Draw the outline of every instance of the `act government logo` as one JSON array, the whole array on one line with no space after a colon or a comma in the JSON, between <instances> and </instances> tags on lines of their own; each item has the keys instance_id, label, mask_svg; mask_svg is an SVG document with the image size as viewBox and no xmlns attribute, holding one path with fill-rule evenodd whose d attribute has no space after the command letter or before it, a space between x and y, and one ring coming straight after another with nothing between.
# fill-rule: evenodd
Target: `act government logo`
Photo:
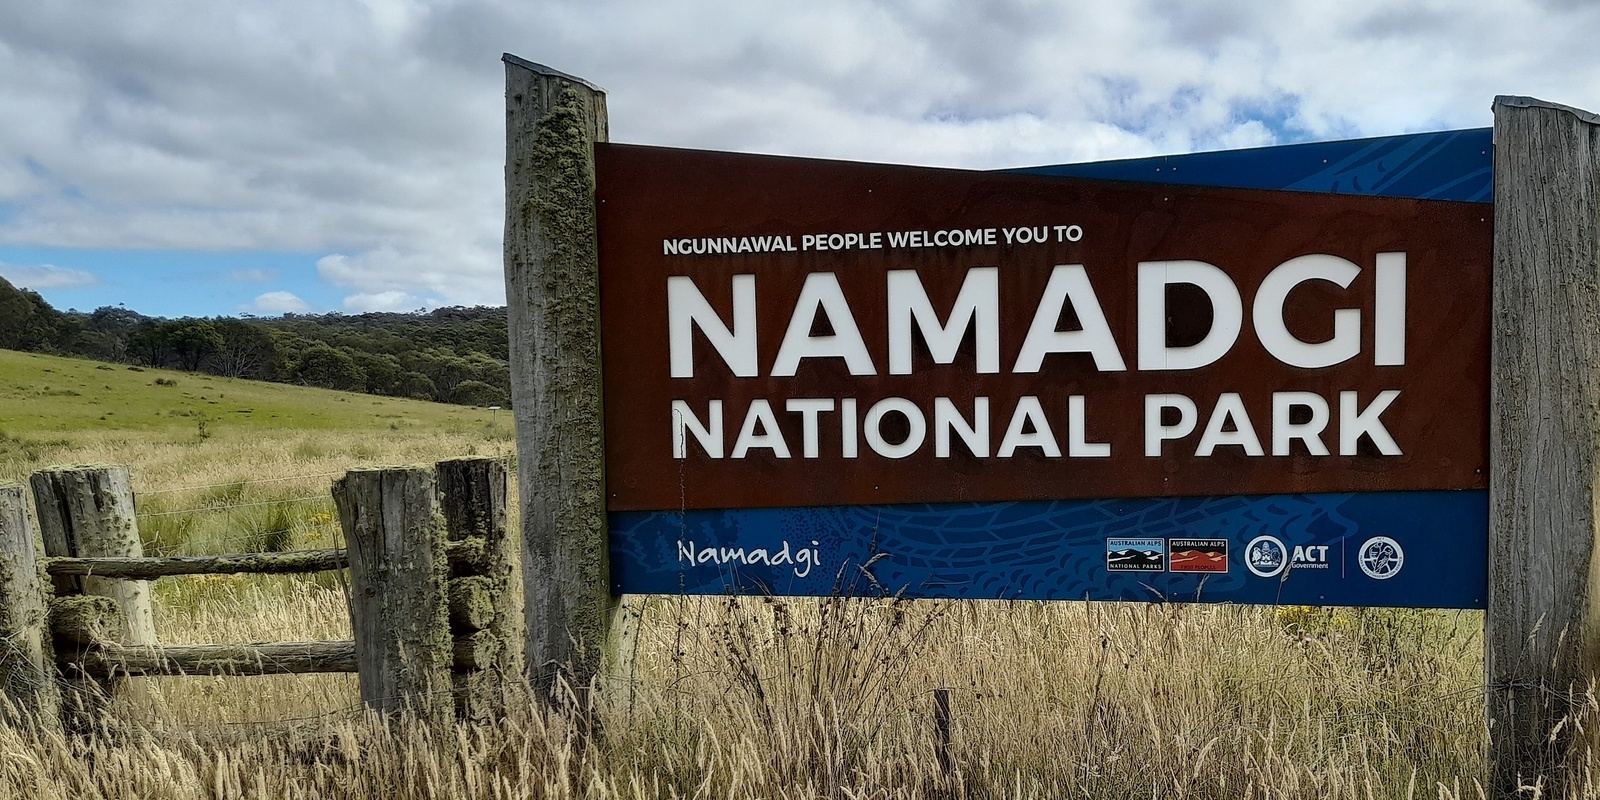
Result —
<instances>
[{"instance_id":1,"label":"act government logo","mask_svg":"<svg viewBox=\"0 0 1600 800\"><path fill-rule=\"evenodd\" d=\"M1228 569L1228 540L1220 538L1210 539L1184 538L1168 539L1169 557L1169 571L1176 573L1226 573Z\"/></svg>"},{"instance_id":2,"label":"act government logo","mask_svg":"<svg viewBox=\"0 0 1600 800\"><path fill-rule=\"evenodd\" d=\"M1260 535L1249 541L1245 551L1245 563L1250 572L1262 578L1274 578L1282 574L1289 563L1289 552L1281 540L1272 535Z\"/></svg>"},{"instance_id":3,"label":"act government logo","mask_svg":"<svg viewBox=\"0 0 1600 800\"><path fill-rule=\"evenodd\" d=\"M1107 538L1106 567L1108 571L1157 572L1166 570L1166 540L1161 538Z\"/></svg>"},{"instance_id":4,"label":"act government logo","mask_svg":"<svg viewBox=\"0 0 1600 800\"><path fill-rule=\"evenodd\" d=\"M1329 545L1297 545L1292 548L1290 556L1290 569L1318 569L1325 570L1330 568L1328 557Z\"/></svg>"}]
</instances>

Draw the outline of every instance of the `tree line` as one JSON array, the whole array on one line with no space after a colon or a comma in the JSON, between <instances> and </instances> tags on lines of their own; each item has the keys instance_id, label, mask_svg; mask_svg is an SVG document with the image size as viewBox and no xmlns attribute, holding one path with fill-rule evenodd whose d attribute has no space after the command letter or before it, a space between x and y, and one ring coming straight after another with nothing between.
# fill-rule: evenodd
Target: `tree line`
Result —
<instances>
[{"instance_id":1,"label":"tree line","mask_svg":"<svg viewBox=\"0 0 1600 800\"><path fill-rule=\"evenodd\" d=\"M281 318L223 317L170 319L146 316L122 307L102 307L90 312L56 310L36 292L18 288L0 277L0 349L85 357L110 362L208 373L221 376L278 382L474 406L510 406L506 309L502 307L448 307L425 313L386 313L306 315L289 314Z\"/></svg>"}]
</instances>

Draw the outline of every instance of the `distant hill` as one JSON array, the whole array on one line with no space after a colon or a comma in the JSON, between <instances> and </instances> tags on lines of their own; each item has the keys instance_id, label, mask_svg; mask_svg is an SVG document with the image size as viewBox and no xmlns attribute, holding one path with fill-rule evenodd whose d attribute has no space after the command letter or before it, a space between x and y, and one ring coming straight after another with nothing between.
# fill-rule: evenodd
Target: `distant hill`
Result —
<instances>
[{"instance_id":1,"label":"distant hill","mask_svg":"<svg viewBox=\"0 0 1600 800\"><path fill-rule=\"evenodd\" d=\"M162 368L465 405L510 407L506 310L502 307L452 307L419 314L394 313L287 315L281 318L227 317L166 319L146 316L121 307L103 307L91 312L59 312L35 292L18 288L0 277L0 349L85 357L115 364Z\"/></svg>"},{"instance_id":2,"label":"distant hill","mask_svg":"<svg viewBox=\"0 0 1600 800\"><path fill-rule=\"evenodd\" d=\"M157 433L165 439L199 436L222 429L272 436L287 430L380 431L397 420L409 427L481 426L494 418L509 425L508 414L418 401L383 397L127 365L115 365L84 359L0 350L0 452L7 438L42 439L99 432Z\"/></svg>"},{"instance_id":3,"label":"distant hill","mask_svg":"<svg viewBox=\"0 0 1600 800\"><path fill-rule=\"evenodd\" d=\"M197 554L280 548L286 529L303 546L332 547L338 526L329 515L319 522L310 515L332 513L328 481L346 470L388 464L429 464L444 458L482 456L509 458L514 453L514 425L509 412L92 361L87 359L0 350L0 484L26 480L34 471L52 466L89 463L124 464L132 467L141 515L140 528L146 547L165 554Z\"/></svg>"}]
</instances>

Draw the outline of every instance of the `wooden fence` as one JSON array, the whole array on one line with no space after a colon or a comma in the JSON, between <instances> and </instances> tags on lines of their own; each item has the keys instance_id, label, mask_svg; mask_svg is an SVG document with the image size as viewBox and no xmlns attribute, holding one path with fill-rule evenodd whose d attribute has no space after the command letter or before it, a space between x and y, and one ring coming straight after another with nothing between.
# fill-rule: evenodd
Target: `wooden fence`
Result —
<instances>
[{"instance_id":1,"label":"wooden fence","mask_svg":"<svg viewBox=\"0 0 1600 800\"><path fill-rule=\"evenodd\" d=\"M406 711L433 722L489 714L503 699L504 678L522 675L523 618L517 601L520 544L506 525L506 471L490 458L443 461L434 468L388 468L350 471L331 488L348 548L209 556L144 557L127 468L96 466L46 470L33 475L28 485L0 484L0 685L18 722L80 732L97 726L112 697L139 690L129 679L136 676L358 673L362 702L382 712ZM148 581L176 575L307 573L348 569L352 640L161 646L152 617Z\"/></svg>"}]
</instances>

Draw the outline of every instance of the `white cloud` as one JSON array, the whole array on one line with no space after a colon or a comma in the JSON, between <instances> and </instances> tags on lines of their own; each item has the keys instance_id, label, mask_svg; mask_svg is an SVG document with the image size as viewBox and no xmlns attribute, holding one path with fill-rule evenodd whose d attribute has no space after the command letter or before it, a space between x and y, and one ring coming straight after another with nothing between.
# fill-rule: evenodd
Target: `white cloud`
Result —
<instances>
[{"instance_id":1,"label":"white cloud","mask_svg":"<svg viewBox=\"0 0 1600 800\"><path fill-rule=\"evenodd\" d=\"M374 293L360 293L347 296L343 301L344 310L353 313L378 312L382 311L393 312L404 312L415 311L431 305L420 298L402 291L385 291Z\"/></svg>"},{"instance_id":2,"label":"white cloud","mask_svg":"<svg viewBox=\"0 0 1600 800\"><path fill-rule=\"evenodd\" d=\"M100 282L99 277L89 271L60 267L53 265L22 266L18 265L0 264L0 275L16 286L23 287L37 291L47 289L89 286Z\"/></svg>"},{"instance_id":3,"label":"white cloud","mask_svg":"<svg viewBox=\"0 0 1600 800\"><path fill-rule=\"evenodd\" d=\"M318 278L339 288L355 290L355 296L365 298L381 295L414 294L427 306L501 304L504 300L504 287L499 260L472 249L436 252L430 249L408 252L385 246L353 255L335 254L320 258L316 265ZM397 310L391 307L364 310Z\"/></svg>"},{"instance_id":4,"label":"white cloud","mask_svg":"<svg viewBox=\"0 0 1600 800\"><path fill-rule=\"evenodd\" d=\"M311 311L311 306L305 301L294 293L287 291L272 291L257 296L252 303L239 310L254 313L277 315L289 313L306 313Z\"/></svg>"}]
</instances>

